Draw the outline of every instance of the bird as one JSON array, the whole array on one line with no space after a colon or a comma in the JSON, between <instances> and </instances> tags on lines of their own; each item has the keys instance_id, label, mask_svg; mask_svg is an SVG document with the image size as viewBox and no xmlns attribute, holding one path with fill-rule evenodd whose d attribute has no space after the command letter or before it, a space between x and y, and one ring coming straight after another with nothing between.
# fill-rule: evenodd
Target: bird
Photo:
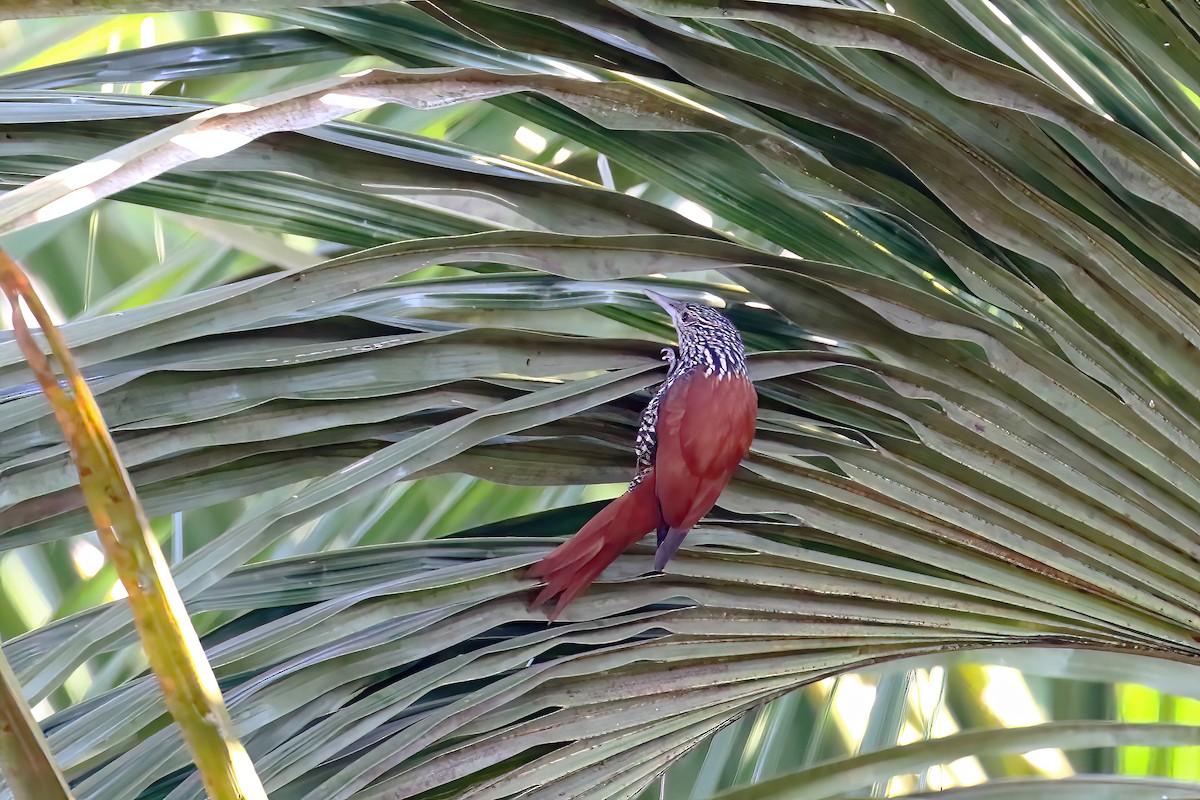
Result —
<instances>
[{"instance_id":1,"label":"bird","mask_svg":"<svg viewBox=\"0 0 1200 800\"><path fill-rule=\"evenodd\" d=\"M737 327L714 307L676 300L646 289L645 294L669 314L677 333L678 349L664 348L661 355L668 365L667 376L642 413L635 444L636 472L626 492L604 507L571 538L529 568L525 576L545 582L530 606L530 610L549 605L548 618L554 621L622 552L651 531L658 532L653 571L661 573L690 530L711 510L750 447L756 430L757 394L748 374L744 344Z\"/></svg>"}]
</instances>

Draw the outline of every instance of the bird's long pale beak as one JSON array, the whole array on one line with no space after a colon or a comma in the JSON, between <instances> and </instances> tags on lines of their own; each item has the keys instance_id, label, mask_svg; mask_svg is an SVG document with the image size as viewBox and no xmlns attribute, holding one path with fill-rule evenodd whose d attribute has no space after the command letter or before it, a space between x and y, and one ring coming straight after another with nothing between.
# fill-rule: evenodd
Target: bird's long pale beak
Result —
<instances>
[{"instance_id":1,"label":"bird's long pale beak","mask_svg":"<svg viewBox=\"0 0 1200 800\"><path fill-rule=\"evenodd\" d=\"M646 296L661 307L671 316L673 323L677 321L680 303L664 295L654 291L646 289L644 292Z\"/></svg>"}]
</instances>

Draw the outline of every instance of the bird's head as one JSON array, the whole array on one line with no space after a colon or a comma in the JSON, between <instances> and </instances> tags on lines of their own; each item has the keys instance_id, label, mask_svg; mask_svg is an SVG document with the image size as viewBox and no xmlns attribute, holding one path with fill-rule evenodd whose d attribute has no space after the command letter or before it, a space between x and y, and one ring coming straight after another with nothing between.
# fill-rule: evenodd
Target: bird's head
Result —
<instances>
[{"instance_id":1,"label":"bird's head","mask_svg":"<svg viewBox=\"0 0 1200 800\"><path fill-rule=\"evenodd\" d=\"M714 308L706 305L678 301L656 292L646 290L646 295L669 314L676 330L680 349L677 367L685 369L700 367L710 374L724 375L735 374L746 374L745 353L740 333L730 320Z\"/></svg>"}]
</instances>

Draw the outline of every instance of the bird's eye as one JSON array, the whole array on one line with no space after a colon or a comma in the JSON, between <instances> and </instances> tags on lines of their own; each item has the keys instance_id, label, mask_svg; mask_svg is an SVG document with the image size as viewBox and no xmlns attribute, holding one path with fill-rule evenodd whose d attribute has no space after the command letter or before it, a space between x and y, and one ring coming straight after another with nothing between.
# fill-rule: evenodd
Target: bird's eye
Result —
<instances>
[{"instance_id":1,"label":"bird's eye","mask_svg":"<svg viewBox=\"0 0 1200 800\"><path fill-rule=\"evenodd\" d=\"M688 323L692 321L692 316L691 312L687 311L683 311L680 315L680 321L684 323Z\"/></svg>"}]
</instances>

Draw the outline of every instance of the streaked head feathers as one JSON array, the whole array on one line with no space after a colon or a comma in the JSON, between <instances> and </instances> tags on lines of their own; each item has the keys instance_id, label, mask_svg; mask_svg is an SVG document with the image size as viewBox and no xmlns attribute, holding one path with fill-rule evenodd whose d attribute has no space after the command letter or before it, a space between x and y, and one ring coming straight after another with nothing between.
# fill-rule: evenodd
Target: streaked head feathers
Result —
<instances>
[{"instance_id":1,"label":"streaked head feathers","mask_svg":"<svg viewBox=\"0 0 1200 800\"><path fill-rule=\"evenodd\" d=\"M677 301L652 291L646 291L647 296L669 313L678 335L679 353L671 372L680 374L699 367L705 374L720 377L746 374L746 367L744 347L739 331L724 315L710 306Z\"/></svg>"}]
</instances>

